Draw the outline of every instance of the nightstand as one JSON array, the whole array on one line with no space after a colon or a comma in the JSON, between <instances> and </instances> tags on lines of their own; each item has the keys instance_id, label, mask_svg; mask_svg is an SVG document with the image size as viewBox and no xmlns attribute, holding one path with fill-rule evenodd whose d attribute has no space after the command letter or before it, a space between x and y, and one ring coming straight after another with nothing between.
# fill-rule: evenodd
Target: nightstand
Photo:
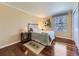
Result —
<instances>
[{"instance_id":1,"label":"nightstand","mask_svg":"<svg viewBox=\"0 0 79 59\"><path fill-rule=\"evenodd\" d=\"M23 32L25 33L21 33L21 43L23 43L27 42L31 40L31 32Z\"/></svg>"}]
</instances>

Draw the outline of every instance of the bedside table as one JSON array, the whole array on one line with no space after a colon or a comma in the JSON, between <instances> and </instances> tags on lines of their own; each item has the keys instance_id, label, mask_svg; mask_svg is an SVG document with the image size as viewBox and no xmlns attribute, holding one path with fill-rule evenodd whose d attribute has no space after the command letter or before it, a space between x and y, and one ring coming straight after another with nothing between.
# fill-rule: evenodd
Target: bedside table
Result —
<instances>
[{"instance_id":1,"label":"bedside table","mask_svg":"<svg viewBox=\"0 0 79 59\"><path fill-rule=\"evenodd\" d=\"M21 36L21 43L23 43L27 42L31 40L31 32L25 32L20 34Z\"/></svg>"}]
</instances>

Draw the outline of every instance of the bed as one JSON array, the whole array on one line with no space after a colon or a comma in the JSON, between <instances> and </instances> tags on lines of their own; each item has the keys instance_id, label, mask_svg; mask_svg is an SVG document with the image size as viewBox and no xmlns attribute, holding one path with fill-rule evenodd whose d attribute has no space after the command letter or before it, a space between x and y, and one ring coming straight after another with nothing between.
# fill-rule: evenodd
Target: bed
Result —
<instances>
[{"instance_id":1,"label":"bed","mask_svg":"<svg viewBox=\"0 0 79 59\"><path fill-rule=\"evenodd\" d=\"M29 24L28 28L29 26L29 29L32 28L32 40L33 40L47 46L47 45L51 45L52 42L55 38L55 32L53 31L43 31L39 28L37 24Z\"/></svg>"},{"instance_id":2,"label":"bed","mask_svg":"<svg viewBox=\"0 0 79 59\"><path fill-rule=\"evenodd\" d=\"M45 32L44 31L39 33L37 32L32 32L32 40L34 40L42 44L48 46L49 44L50 46L52 42L55 38L55 33L56 32L52 31Z\"/></svg>"}]
</instances>

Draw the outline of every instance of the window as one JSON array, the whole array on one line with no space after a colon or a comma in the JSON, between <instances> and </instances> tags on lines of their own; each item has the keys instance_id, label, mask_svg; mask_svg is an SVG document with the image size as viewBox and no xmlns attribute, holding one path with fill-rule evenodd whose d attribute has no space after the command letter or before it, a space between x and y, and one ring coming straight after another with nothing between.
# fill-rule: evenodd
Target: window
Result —
<instances>
[{"instance_id":1,"label":"window","mask_svg":"<svg viewBox=\"0 0 79 59\"><path fill-rule=\"evenodd\" d=\"M55 27L54 27L56 32L66 32L67 28L67 15L62 15L64 16L58 16L54 17L54 22L55 20L54 24L55 22Z\"/></svg>"}]
</instances>

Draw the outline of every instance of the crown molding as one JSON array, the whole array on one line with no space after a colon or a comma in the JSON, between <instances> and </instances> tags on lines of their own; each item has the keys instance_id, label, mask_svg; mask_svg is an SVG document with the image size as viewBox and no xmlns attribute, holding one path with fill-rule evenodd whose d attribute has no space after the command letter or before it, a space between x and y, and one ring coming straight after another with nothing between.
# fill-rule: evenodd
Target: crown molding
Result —
<instances>
[{"instance_id":1,"label":"crown molding","mask_svg":"<svg viewBox=\"0 0 79 59\"><path fill-rule=\"evenodd\" d=\"M29 12L19 8L12 5L5 2L1 2L0 4L13 8L19 11L27 14L35 17L38 17L37 15L33 15L33 14ZM39 18L40 18L41 17L39 17Z\"/></svg>"}]
</instances>

